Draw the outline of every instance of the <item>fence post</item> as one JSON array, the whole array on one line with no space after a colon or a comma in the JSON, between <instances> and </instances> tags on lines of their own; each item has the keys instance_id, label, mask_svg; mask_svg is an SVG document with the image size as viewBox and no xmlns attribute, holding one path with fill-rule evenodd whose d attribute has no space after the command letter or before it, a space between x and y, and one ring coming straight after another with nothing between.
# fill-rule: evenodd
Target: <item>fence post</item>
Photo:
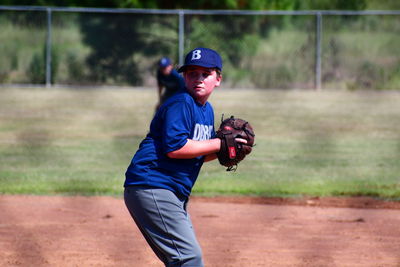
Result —
<instances>
[{"instance_id":1,"label":"fence post","mask_svg":"<svg viewBox=\"0 0 400 267\"><path fill-rule=\"evenodd\" d=\"M51 55L51 34L52 30L51 26L52 22L52 13L51 8L47 8L47 29L46 48L46 87L51 87L51 64L52 60Z\"/></svg>"},{"instance_id":2,"label":"fence post","mask_svg":"<svg viewBox=\"0 0 400 267\"><path fill-rule=\"evenodd\" d=\"M179 41L179 65L182 66L184 62L183 63L184 47L184 12L185 11L181 10L179 12L179 37L178 35Z\"/></svg>"},{"instance_id":3,"label":"fence post","mask_svg":"<svg viewBox=\"0 0 400 267\"><path fill-rule=\"evenodd\" d=\"M316 45L315 64L315 89L320 91L321 87L321 45L322 25L322 15L319 11L316 15Z\"/></svg>"}]
</instances>

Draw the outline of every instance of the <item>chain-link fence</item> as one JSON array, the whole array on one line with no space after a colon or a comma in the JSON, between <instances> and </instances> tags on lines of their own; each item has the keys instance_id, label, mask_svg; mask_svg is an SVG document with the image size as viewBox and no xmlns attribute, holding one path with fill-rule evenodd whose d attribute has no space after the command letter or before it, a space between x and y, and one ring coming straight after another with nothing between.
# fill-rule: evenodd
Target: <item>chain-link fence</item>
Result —
<instances>
[{"instance_id":1,"label":"chain-link fence","mask_svg":"<svg viewBox=\"0 0 400 267\"><path fill-rule=\"evenodd\" d=\"M161 10L13 7L0 6L0 84L6 85L17 84L62 85L155 86L154 76L157 60L163 56L169 56L177 65L182 63L184 54L195 47L203 46L213 48L220 52L224 61L224 86L246 88L347 88L400 89L400 11L372 11L366 12L330 11L211 11Z\"/></svg>"}]
</instances>

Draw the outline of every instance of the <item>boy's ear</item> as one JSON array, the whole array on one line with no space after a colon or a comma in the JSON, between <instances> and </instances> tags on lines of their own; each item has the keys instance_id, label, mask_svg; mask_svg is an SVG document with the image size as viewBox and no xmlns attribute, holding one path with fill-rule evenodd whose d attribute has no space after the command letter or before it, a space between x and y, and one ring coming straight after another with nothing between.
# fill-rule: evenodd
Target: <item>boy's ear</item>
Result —
<instances>
[{"instance_id":1,"label":"boy's ear","mask_svg":"<svg viewBox=\"0 0 400 267\"><path fill-rule=\"evenodd\" d=\"M215 87L220 86L222 79L222 74L217 74L216 81L216 82L215 86L217 86Z\"/></svg>"}]
</instances>

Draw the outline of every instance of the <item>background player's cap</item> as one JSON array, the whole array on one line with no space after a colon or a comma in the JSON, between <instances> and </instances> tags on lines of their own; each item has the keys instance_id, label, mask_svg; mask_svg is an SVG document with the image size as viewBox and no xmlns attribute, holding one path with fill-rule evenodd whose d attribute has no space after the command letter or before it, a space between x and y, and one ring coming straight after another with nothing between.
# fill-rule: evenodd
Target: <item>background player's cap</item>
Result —
<instances>
[{"instance_id":1,"label":"background player's cap","mask_svg":"<svg viewBox=\"0 0 400 267\"><path fill-rule=\"evenodd\" d=\"M159 62L159 67L164 68L170 65L171 65L171 61L168 57L164 57L160 59Z\"/></svg>"},{"instance_id":2,"label":"background player's cap","mask_svg":"<svg viewBox=\"0 0 400 267\"><path fill-rule=\"evenodd\" d=\"M207 48L203 48L199 47L194 49L187 54L185 58L185 62L183 66L181 66L178 70L178 72L184 72L187 66L199 66L209 68L216 68L222 71L222 60L219 54L215 51L211 49Z\"/></svg>"}]
</instances>

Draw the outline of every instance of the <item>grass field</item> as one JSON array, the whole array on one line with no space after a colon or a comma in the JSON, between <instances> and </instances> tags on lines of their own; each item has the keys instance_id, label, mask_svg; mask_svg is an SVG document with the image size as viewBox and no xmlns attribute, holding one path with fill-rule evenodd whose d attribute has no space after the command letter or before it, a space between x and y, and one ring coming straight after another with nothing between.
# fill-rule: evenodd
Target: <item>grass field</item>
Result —
<instances>
[{"instance_id":1,"label":"grass field","mask_svg":"<svg viewBox=\"0 0 400 267\"><path fill-rule=\"evenodd\" d=\"M250 120L256 130L256 146L253 153L241 164L236 172L228 172L216 162L206 163L194 188L194 195L240 194L268 196L353 196L364 195L392 199L400 199L400 93L392 91L377 92L371 91L314 91L234 90L218 89L210 99L215 109L217 125L223 112L227 116L231 114ZM0 96L0 194L52 194L121 195L125 171L139 143L147 132L155 104L156 89L39 89L9 89L1 88Z\"/></svg>"}]
</instances>

